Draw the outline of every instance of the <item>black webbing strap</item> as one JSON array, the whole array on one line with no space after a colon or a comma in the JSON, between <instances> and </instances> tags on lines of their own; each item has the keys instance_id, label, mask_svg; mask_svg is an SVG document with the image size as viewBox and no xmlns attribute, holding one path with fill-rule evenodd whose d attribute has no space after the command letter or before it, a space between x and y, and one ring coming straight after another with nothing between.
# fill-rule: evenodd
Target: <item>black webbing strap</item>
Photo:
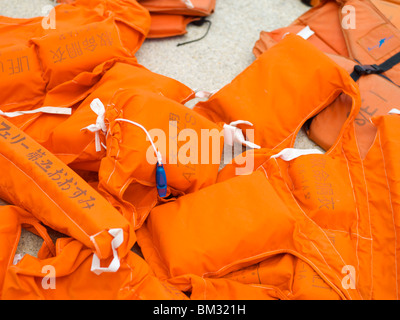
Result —
<instances>
[{"instance_id":1,"label":"black webbing strap","mask_svg":"<svg viewBox=\"0 0 400 320\"><path fill-rule=\"evenodd\" d=\"M399 52L380 65L380 68L384 70L384 72L388 71L396 65L400 63L400 52Z\"/></svg>"},{"instance_id":2,"label":"black webbing strap","mask_svg":"<svg viewBox=\"0 0 400 320\"><path fill-rule=\"evenodd\" d=\"M375 74L380 74L385 72L389 70L395 66L396 65L400 63L400 52L399 52L380 65L372 64L374 65L355 65L354 70L351 74L351 78L352 77L354 81L358 81L360 77L364 75Z\"/></svg>"},{"instance_id":3,"label":"black webbing strap","mask_svg":"<svg viewBox=\"0 0 400 320\"><path fill-rule=\"evenodd\" d=\"M196 39L181 43L178 43L177 46L180 46L195 42L199 41L206 37L210 29L212 22L204 17L201 18L201 19L193 21L192 24L197 26L201 26L205 23L208 23L208 27L205 34L201 37L197 39Z\"/></svg>"}]
</instances>

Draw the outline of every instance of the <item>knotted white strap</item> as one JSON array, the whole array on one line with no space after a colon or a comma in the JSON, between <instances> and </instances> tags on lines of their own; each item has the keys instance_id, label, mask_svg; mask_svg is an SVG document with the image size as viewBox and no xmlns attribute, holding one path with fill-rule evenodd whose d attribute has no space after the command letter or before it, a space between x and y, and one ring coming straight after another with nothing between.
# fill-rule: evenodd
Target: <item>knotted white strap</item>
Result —
<instances>
[{"instance_id":1,"label":"knotted white strap","mask_svg":"<svg viewBox=\"0 0 400 320\"><path fill-rule=\"evenodd\" d=\"M113 253L113 259L108 267L100 267L100 260L96 254L94 253L92 261L91 270L93 272L98 275L99 275L104 272L117 272L120 266L120 261L119 259L117 250L119 246L123 243L123 231L120 227L115 229L111 229L107 232L115 238L111 241L111 245ZM93 237L91 241L94 241Z\"/></svg>"},{"instance_id":2,"label":"knotted white strap","mask_svg":"<svg viewBox=\"0 0 400 320\"><path fill-rule=\"evenodd\" d=\"M182 0L188 8L193 9L194 7L194 6L190 0Z\"/></svg>"},{"instance_id":3,"label":"knotted white strap","mask_svg":"<svg viewBox=\"0 0 400 320\"><path fill-rule=\"evenodd\" d=\"M400 115L400 110L395 108L391 110L390 109L389 114L396 114Z\"/></svg>"},{"instance_id":4,"label":"knotted white strap","mask_svg":"<svg viewBox=\"0 0 400 320\"><path fill-rule=\"evenodd\" d=\"M0 114L1 116L5 116L11 118L27 114L44 113L49 114L70 115L72 114L72 109L70 108L54 107L50 107L46 106L48 107L41 107L37 109L20 111L8 112L4 112L0 110Z\"/></svg>"},{"instance_id":5,"label":"knotted white strap","mask_svg":"<svg viewBox=\"0 0 400 320\"><path fill-rule=\"evenodd\" d=\"M311 36L315 34L315 32L308 26L305 27L296 34L306 40L308 40ZM291 32L286 32L282 37L282 39L286 37Z\"/></svg>"},{"instance_id":6,"label":"knotted white strap","mask_svg":"<svg viewBox=\"0 0 400 320\"><path fill-rule=\"evenodd\" d=\"M253 149L260 149L261 147L251 142L246 140L241 129L237 128L236 126L240 124L246 124L250 126L253 126L253 124L247 121L239 120L228 124L230 125L226 124L224 126L224 139L226 144L232 146L236 143L240 144L245 145Z\"/></svg>"},{"instance_id":7,"label":"knotted white strap","mask_svg":"<svg viewBox=\"0 0 400 320\"><path fill-rule=\"evenodd\" d=\"M303 149L287 148L278 153L278 154L271 156L271 158L280 158L285 161L290 161L297 158L301 156L313 154L322 154L324 153L317 149Z\"/></svg>"},{"instance_id":8,"label":"knotted white strap","mask_svg":"<svg viewBox=\"0 0 400 320\"><path fill-rule=\"evenodd\" d=\"M100 99L96 98L91 102L90 106L93 111L98 115L96 122L96 124L92 124L80 130L88 130L95 133L95 144L96 152L100 152L102 143L101 145L100 134L99 136L100 129L105 135L107 131L107 129L104 120L105 112L105 108L103 104Z\"/></svg>"}]
</instances>

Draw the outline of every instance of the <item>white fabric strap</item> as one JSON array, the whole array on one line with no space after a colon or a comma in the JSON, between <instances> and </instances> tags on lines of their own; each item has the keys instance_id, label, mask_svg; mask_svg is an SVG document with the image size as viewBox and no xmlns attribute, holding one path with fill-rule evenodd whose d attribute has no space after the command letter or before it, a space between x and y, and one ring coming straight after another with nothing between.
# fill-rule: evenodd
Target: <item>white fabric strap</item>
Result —
<instances>
[{"instance_id":1,"label":"white fabric strap","mask_svg":"<svg viewBox=\"0 0 400 320\"><path fill-rule=\"evenodd\" d=\"M188 8L193 9L194 7L194 6L190 0L182 0Z\"/></svg>"},{"instance_id":2,"label":"white fabric strap","mask_svg":"<svg viewBox=\"0 0 400 320\"><path fill-rule=\"evenodd\" d=\"M315 34L315 32L308 26L305 27L296 34L306 40L308 40L311 36ZM291 32L285 32L287 33L283 34L282 39L283 39Z\"/></svg>"},{"instance_id":3,"label":"white fabric strap","mask_svg":"<svg viewBox=\"0 0 400 320\"><path fill-rule=\"evenodd\" d=\"M153 148L155 153L157 156L157 161L161 166L162 162L162 156L160 152L157 149L153 141L151 136L145 127L138 123L127 119L119 118L114 121L120 121L129 123L138 127L142 129L146 134Z\"/></svg>"},{"instance_id":4,"label":"white fabric strap","mask_svg":"<svg viewBox=\"0 0 400 320\"><path fill-rule=\"evenodd\" d=\"M324 153L317 149L303 149L287 148L278 153L278 154L271 156L271 158L280 158L285 161L290 161L297 158L301 156L315 154L322 154Z\"/></svg>"},{"instance_id":5,"label":"white fabric strap","mask_svg":"<svg viewBox=\"0 0 400 320\"><path fill-rule=\"evenodd\" d=\"M224 139L226 144L230 146L232 146L236 143L240 144L245 145L253 149L260 149L261 147L251 142L246 140L241 129L237 128L236 126L240 124L245 124L251 126L253 126L253 124L247 121L239 120L228 124L224 124L223 129L224 127Z\"/></svg>"},{"instance_id":6,"label":"white fabric strap","mask_svg":"<svg viewBox=\"0 0 400 320\"><path fill-rule=\"evenodd\" d=\"M105 112L105 108L103 104L100 100L101 99L96 98L91 102L90 106L93 111L98 115L96 122L96 124L92 124L80 130L88 130L95 133L95 144L96 152L100 152L102 144L101 143L100 137L99 133L101 129L105 135L107 131L107 129L104 120Z\"/></svg>"},{"instance_id":7,"label":"white fabric strap","mask_svg":"<svg viewBox=\"0 0 400 320\"><path fill-rule=\"evenodd\" d=\"M15 254L13 261L13 265L15 265L19 263L22 259L24 256L24 254L16 253L18 254Z\"/></svg>"},{"instance_id":8,"label":"white fabric strap","mask_svg":"<svg viewBox=\"0 0 400 320\"><path fill-rule=\"evenodd\" d=\"M49 114L70 115L72 114L72 109L70 108L55 107L51 107L45 106L47 107L41 107L37 109L31 110L20 111L8 112L4 112L0 110L0 114L1 116L5 116L11 118L27 114L44 113Z\"/></svg>"},{"instance_id":9,"label":"white fabric strap","mask_svg":"<svg viewBox=\"0 0 400 320\"><path fill-rule=\"evenodd\" d=\"M94 252L93 256L91 268L91 271L98 275L99 275L104 272L117 272L120 266L120 261L118 255L117 249L123 242L123 231L120 227L115 229L111 229L107 232L115 238L111 241L111 245L113 253L113 259L108 267L101 267L100 264L100 260L96 254ZM93 237L92 236L92 241L94 241Z\"/></svg>"},{"instance_id":10,"label":"white fabric strap","mask_svg":"<svg viewBox=\"0 0 400 320\"><path fill-rule=\"evenodd\" d=\"M297 35L302 37L302 38L306 40L310 38L311 36L315 34L316 33L312 30L311 30L309 26L307 26L299 32L298 31Z\"/></svg>"},{"instance_id":11,"label":"white fabric strap","mask_svg":"<svg viewBox=\"0 0 400 320\"><path fill-rule=\"evenodd\" d=\"M395 108L393 109L390 111L389 110L389 114L395 114L400 115L400 110Z\"/></svg>"}]
</instances>

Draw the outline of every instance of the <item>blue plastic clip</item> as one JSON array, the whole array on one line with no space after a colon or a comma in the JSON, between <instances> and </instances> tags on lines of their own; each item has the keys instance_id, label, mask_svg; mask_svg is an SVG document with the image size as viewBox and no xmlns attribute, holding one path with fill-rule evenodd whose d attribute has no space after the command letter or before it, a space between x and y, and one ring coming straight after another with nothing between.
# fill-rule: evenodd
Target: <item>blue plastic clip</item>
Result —
<instances>
[{"instance_id":1,"label":"blue plastic clip","mask_svg":"<svg viewBox=\"0 0 400 320\"><path fill-rule=\"evenodd\" d=\"M156 172L156 181L158 193L161 198L163 198L167 196L167 181L166 174L164 169L163 164L158 163L157 165Z\"/></svg>"}]
</instances>

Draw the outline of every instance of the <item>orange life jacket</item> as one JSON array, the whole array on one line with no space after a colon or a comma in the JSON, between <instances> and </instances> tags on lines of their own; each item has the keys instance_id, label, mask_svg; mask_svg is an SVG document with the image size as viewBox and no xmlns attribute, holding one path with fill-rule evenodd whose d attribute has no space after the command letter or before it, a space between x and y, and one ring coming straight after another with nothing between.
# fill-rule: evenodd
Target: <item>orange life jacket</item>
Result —
<instances>
[{"instance_id":1,"label":"orange life jacket","mask_svg":"<svg viewBox=\"0 0 400 320\"><path fill-rule=\"evenodd\" d=\"M195 191L216 181L223 145L223 141L218 148L217 161L189 166L178 161L168 161L173 153L178 154L183 141L176 141L183 129L194 130L199 136L202 129L217 130L221 132L223 128L204 118L183 105L188 100L195 96L195 92L177 81L154 73L139 65L129 49L132 45L126 46L120 35L125 31L116 26L118 21L126 22L129 11L133 18L128 25L136 32L146 32L133 26L136 11L147 11L135 3L125 3L127 13L112 2L102 2L80 0L55 7L56 16L69 10L74 10L75 15L93 15L97 21L76 26L65 27L30 39L33 46L28 53L38 52L37 68L40 72L32 68L31 79L44 84L36 106L30 103L14 105L2 108L3 115L87 180L98 186L99 190L137 229L150 211L160 200L156 183L156 165L147 164L146 156L151 145L142 129L116 120L120 118L138 123L147 130L157 129L165 132L168 143L170 122L176 121L176 136L172 137L180 148L172 151L169 144L164 146L163 157L167 181L165 197L170 197L169 201L182 194ZM92 106L95 100L104 103L101 116ZM78 54L78 50L86 43L89 55ZM22 22L18 21L14 29L18 31ZM38 97L37 91L32 90L32 97ZM103 123L100 127L98 122L101 117ZM100 175L95 178L93 173ZM106 147L111 151L106 153Z\"/></svg>"},{"instance_id":2,"label":"orange life jacket","mask_svg":"<svg viewBox=\"0 0 400 320\"><path fill-rule=\"evenodd\" d=\"M155 93L149 93L134 89L128 90L119 90L115 89L107 96L105 118L109 125L107 131L106 142L107 154L101 161L99 172L99 189L114 207L118 208L129 221L134 225L135 229L139 228L152 208L165 201L171 201L184 194L194 192L216 182L222 152L224 144L223 128L198 114L184 105ZM158 166L161 165L166 174L166 194L161 196L156 187ZM216 132L216 139L207 139L206 150L196 151L203 147L202 130L209 132ZM156 141L153 149L151 141ZM208 152L207 159L202 155ZM183 151L189 155L183 157ZM191 140L194 134L196 140ZM193 141L199 142L194 145Z\"/></svg>"},{"instance_id":3,"label":"orange life jacket","mask_svg":"<svg viewBox=\"0 0 400 320\"><path fill-rule=\"evenodd\" d=\"M79 169L85 161L84 170L98 171L100 158L92 146L92 136L80 131L75 133L76 140L72 141L71 132L75 127L65 129L64 123L71 125L70 115L75 114L81 103L93 90L104 74L118 62L129 64L135 71L141 68L134 55L144 40L150 27L150 17L147 11L135 1L123 2L118 0L106 1L91 1L79 0L69 4L62 4L55 7L51 13L56 20L55 29L43 27L43 16L29 19L0 18L0 31L2 35L0 43L0 71L2 75L0 82L3 93L0 98L0 114L9 119L13 123L55 154L67 164L74 162L80 163L73 169ZM163 85L159 82L153 90L157 90ZM151 91L151 82L145 81ZM135 82L132 86L138 86L140 81ZM74 121L81 112L72 117ZM159 89L165 93L167 88ZM70 139L68 144L64 139ZM76 121L76 126L81 123ZM90 111L90 117L94 113Z\"/></svg>"},{"instance_id":4,"label":"orange life jacket","mask_svg":"<svg viewBox=\"0 0 400 320\"><path fill-rule=\"evenodd\" d=\"M147 11L134 1L127 2L118 0L104 1L93 1L90 7L87 2L82 0L71 4L62 4L55 7L48 17L39 17L23 19L0 17L0 31L1 35L0 44L0 70L1 76L0 85L3 93L0 98L0 110L4 112L12 112L16 110L31 110L42 106L47 93L65 81L69 81L82 72L92 72L94 68L100 64L112 59L118 58L135 63L136 59L134 55L144 41L150 26L150 17ZM46 19L54 19L55 24L48 23Z\"/></svg>"},{"instance_id":5,"label":"orange life jacket","mask_svg":"<svg viewBox=\"0 0 400 320\"><path fill-rule=\"evenodd\" d=\"M186 33L187 24L212 14L215 8L216 0L169 0L165 1L155 0L141 0L140 4L144 6L151 13L151 23L150 30L147 36L149 38L161 38L182 35Z\"/></svg>"},{"instance_id":6,"label":"orange life jacket","mask_svg":"<svg viewBox=\"0 0 400 320\"><path fill-rule=\"evenodd\" d=\"M98 172L101 160L105 155L105 149L96 152L95 141L95 134L83 128L96 123L98 116L90 107L92 101L97 98L107 104L121 87L138 92L144 95L153 93L162 95L167 98L183 104L188 99L195 95L194 91L176 80L154 73L136 63L129 63L124 60L114 59L96 67L92 72L83 72L72 81L65 82L47 94L43 105L49 105L59 108L71 108L71 115L64 116L47 114L25 115L9 119L47 148L63 161L74 169L79 170ZM105 144L105 134L100 134L101 141Z\"/></svg>"},{"instance_id":7,"label":"orange life jacket","mask_svg":"<svg viewBox=\"0 0 400 320\"><path fill-rule=\"evenodd\" d=\"M126 255L136 241L133 226L107 201L81 177L50 152L26 134L4 118L0 117L1 166L5 169L0 182L0 198L28 211L38 220L55 230L78 240L93 252L96 258L102 260L112 257L118 262L118 258ZM118 246L113 244L118 235Z\"/></svg>"},{"instance_id":8,"label":"orange life jacket","mask_svg":"<svg viewBox=\"0 0 400 320\"><path fill-rule=\"evenodd\" d=\"M357 140L360 147L362 157L364 157L373 143L377 128L371 123L372 116L383 115L393 108L398 106L400 95L400 32L398 20L400 16L400 1L388 1L352 0L350 1L322 1L296 20L290 26L269 32L261 32L260 38L255 45L253 52L257 56L281 40L288 33L295 33L305 36L307 40L329 55L336 62L347 70L357 82L361 92L362 106L356 121ZM349 110L345 103L338 101L339 107L327 108L308 123L307 133L311 139L327 151L331 146L346 118ZM356 25L352 26L353 21Z\"/></svg>"},{"instance_id":9,"label":"orange life jacket","mask_svg":"<svg viewBox=\"0 0 400 320\"><path fill-rule=\"evenodd\" d=\"M98 174L97 181L99 190L135 227L139 227L151 209L161 201L156 188L156 164L146 159L157 160L150 141L154 141L160 149L167 180L167 197L173 198L188 192L193 192L216 181L224 140L223 126L214 123L183 105L195 96L195 92L178 81L154 73L137 64L128 64L123 61L119 62L114 60L97 67L92 73L82 73L72 81L66 82L50 92L46 97L45 103L59 108L72 107L71 115L64 116L44 114L31 120L24 129L39 142L72 168L82 174L90 172ZM215 130L219 133L217 151L213 152L214 145L210 144L207 163L201 164L200 153L191 156L198 157L197 164L185 164L178 158L185 146L184 132L189 130L200 138L202 130ZM155 131L160 131L164 134L162 142L154 139L160 138ZM25 124L26 120L19 117L15 120ZM154 130L150 140L146 134Z\"/></svg>"},{"instance_id":10,"label":"orange life jacket","mask_svg":"<svg viewBox=\"0 0 400 320\"><path fill-rule=\"evenodd\" d=\"M230 83L212 96L208 101L199 103L195 109L215 121L241 116L254 123L255 141L264 148L256 151L258 167L243 176L226 176L218 183L153 209L142 228L137 231L138 241L145 258L160 279L166 279L180 288L191 288L196 295L206 297L233 298L243 285L248 286L249 298L326 299L398 299L399 220L397 209L399 196L396 164L400 159L400 138L397 128L400 124L400 117L395 114L372 118L377 130L376 138L365 158L361 159L355 133L355 120L362 104L359 89L346 70L340 67L320 51L299 36L289 34L279 43L267 51ZM325 154L318 150L294 150L294 141L304 123L345 95L349 98L350 112L333 145Z\"/></svg>"},{"instance_id":11,"label":"orange life jacket","mask_svg":"<svg viewBox=\"0 0 400 320\"><path fill-rule=\"evenodd\" d=\"M118 270L114 272L97 274L92 271L92 251L83 245L80 241L67 237L57 238L55 245L41 222L23 209L13 206L0 207L0 218L1 224L0 237L2 241L0 251L0 299L7 300L66 300L108 300L112 299L137 300L159 300L188 299L185 295L168 283L163 283L155 278L145 261L132 251L127 252L126 256L121 258ZM14 258L22 228L29 227L45 240L36 257L26 254L20 260Z\"/></svg>"}]
</instances>

